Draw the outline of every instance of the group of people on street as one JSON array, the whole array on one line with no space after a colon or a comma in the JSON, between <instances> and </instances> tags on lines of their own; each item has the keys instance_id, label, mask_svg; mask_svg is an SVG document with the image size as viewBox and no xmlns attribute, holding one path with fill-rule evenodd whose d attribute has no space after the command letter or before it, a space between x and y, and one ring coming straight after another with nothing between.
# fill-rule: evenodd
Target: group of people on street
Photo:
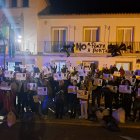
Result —
<instances>
[{"instance_id":1,"label":"group of people on street","mask_svg":"<svg viewBox=\"0 0 140 140\"><path fill-rule=\"evenodd\" d=\"M137 72L131 72L131 76L126 73L122 66L118 71L116 65L108 67L106 66L100 71L94 64L87 68L81 65L80 65L76 67L72 67L62 66L61 72L57 73L56 70L52 72L51 68L46 68L40 71L38 68L36 71L29 72L26 70L21 70L20 68L13 73L13 77L8 78L5 74L5 70L1 69L0 74L0 114L5 116L8 112L13 111L17 117L22 118L25 112L33 112L40 117L48 116L48 111L51 110L56 113L54 113L55 118L59 118L61 119L66 116L69 116L70 118L89 119L96 119L96 111L102 109L108 109L111 116L113 110L120 108L124 108L126 120L133 120L135 121L140 120L140 80ZM26 75L26 79L22 80L17 79L16 74L21 73ZM46 91L44 95L38 92L38 87L43 87ZM121 91L121 87L127 87L126 92ZM31 89L31 83L35 83ZM36 73L38 73L38 77L35 77ZM9 89L3 87L11 87Z\"/></svg>"}]
</instances>

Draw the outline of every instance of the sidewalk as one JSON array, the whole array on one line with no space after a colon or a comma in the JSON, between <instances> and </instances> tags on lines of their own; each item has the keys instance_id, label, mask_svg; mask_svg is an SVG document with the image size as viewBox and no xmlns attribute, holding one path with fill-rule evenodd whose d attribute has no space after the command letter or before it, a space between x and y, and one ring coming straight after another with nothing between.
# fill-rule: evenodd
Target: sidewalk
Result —
<instances>
[{"instance_id":1,"label":"sidewalk","mask_svg":"<svg viewBox=\"0 0 140 140\"><path fill-rule=\"evenodd\" d=\"M44 120L42 118L41 120L37 119L36 118L35 123L39 123L50 124L67 125L82 126L91 126L96 127L100 127L103 125L98 121L93 121L81 119L75 118L77 119L69 119L67 118L61 119L48 118ZM127 122L123 124L119 124L119 127L122 128L127 128L140 129L140 121L138 122Z\"/></svg>"}]
</instances>

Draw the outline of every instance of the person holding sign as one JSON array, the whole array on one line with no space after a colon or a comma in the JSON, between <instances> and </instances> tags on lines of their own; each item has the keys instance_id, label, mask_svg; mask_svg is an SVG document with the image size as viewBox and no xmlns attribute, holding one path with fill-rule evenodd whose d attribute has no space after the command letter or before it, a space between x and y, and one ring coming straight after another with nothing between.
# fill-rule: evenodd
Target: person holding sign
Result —
<instances>
[{"instance_id":1,"label":"person holding sign","mask_svg":"<svg viewBox=\"0 0 140 140\"><path fill-rule=\"evenodd\" d=\"M69 97L70 111L70 118L75 118L76 117L77 103L77 93L78 87L77 86L77 82L75 79L72 84L72 85L74 88L74 90L70 92L69 89L69 85L68 88Z\"/></svg>"},{"instance_id":2,"label":"person holding sign","mask_svg":"<svg viewBox=\"0 0 140 140\"><path fill-rule=\"evenodd\" d=\"M124 108L125 112L125 116L126 120L129 120L131 118L131 114L129 113L131 113L132 99L132 94L130 93L121 93L122 103L122 107ZM128 87L129 89L131 85L131 84L129 80L125 79L121 82L121 85L127 85Z\"/></svg>"},{"instance_id":3,"label":"person holding sign","mask_svg":"<svg viewBox=\"0 0 140 140\"><path fill-rule=\"evenodd\" d=\"M88 119L88 92L86 86L87 85L81 84L81 85L80 89L82 90L79 90L83 92L78 93L79 89L77 92L77 96L79 94L81 95L81 99L79 96L80 100L81 110L81 114L80 118L84 119Z\"/></svg>"},{"instance_id":4,"label":"person holding sign","mask_svg":"<svg viewBox=\"0 0 140 140\"><path fill-rule=\"evenodd\" d=\"M135 94L134 97L133 112L133 120L135 121L140 120L140 81L139 84L138 82L134 91ZM139 117L137 120L136 116L138 111L139 111Z\"/></svg>"}]
</instances>

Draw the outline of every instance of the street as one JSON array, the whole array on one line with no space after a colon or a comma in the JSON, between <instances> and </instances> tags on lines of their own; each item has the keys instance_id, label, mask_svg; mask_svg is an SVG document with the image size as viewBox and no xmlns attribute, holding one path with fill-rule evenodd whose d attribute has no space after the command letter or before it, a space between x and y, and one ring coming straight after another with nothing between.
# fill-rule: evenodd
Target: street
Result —
<instances>
[{"instance_id":1,"label":"street","mask_svg":"<svg viewBox=\"0 0 140 140\"><path fill-rule=\"evenodd\" d=\"M103 127L99 125L83 125L78 124L64 123L60 123L64 121L61 120L56 120L58 121L43 122L45 123L41 122L31 123L32 122L24 123L19 122L10 128L5 124L1 124L0 127L0 140L140 140L140 129L130 128L125 128L121 127L119 132L112 132ZM79 123L81 123L80 120Z\"/></svg>"}]
</instances>

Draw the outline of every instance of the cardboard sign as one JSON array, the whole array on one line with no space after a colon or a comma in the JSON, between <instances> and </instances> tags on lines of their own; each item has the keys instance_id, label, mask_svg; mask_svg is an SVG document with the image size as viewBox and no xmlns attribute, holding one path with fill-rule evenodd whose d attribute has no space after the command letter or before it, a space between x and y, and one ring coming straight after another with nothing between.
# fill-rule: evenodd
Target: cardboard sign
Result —
<instances>
[{"instance_id":1,"label":"cardboard sign","mask_svg":"<svg viewBox=\"0 0 140 140\"><path fill-rule=\"evenodd\" d=\"M74 86L68 86L68 93L76 94L77 90L78 87Z\"/></svg>"},{"instance_id":2,"label":"cardboard sign","mask_svg":"<svg viewBox=\"0 0 140 140\"><path fill-rule=\"evenodd\" d=\"M37 94L40 95L47 95L47 87L38 87L37 90Z\"/></svg>"},{"instance_id":3,"label":"cardboard sign","mask_svg":"<svg viewBox=\"0 0 140 140\"><path fill-rule=\"evenodd\" d=\"M77 90L77 98L81 99L88 100L88 92L84 90Z\"/></svg>"},{"instance_id":4,"label":"cardboard sign","mask_svg":"<svg viewBox=\"0 0 140 140\"><path fill-rule=\"evenodd\" d=\"M23 81L26 80L26 73L16 73L16 80L22 81L23 79Z\"/></svg>"},{"instance_id":5,"label":"cardboard sign","mask_svg":"<svg viewBox=\"0 0 140 140\"><path fill-rule=\"evenodd\" d=\"M27 83L27 89L31 91L36 91L37 89L37 83Z\"/></svg>"},{"instance_id":6,"label":"cardboard sign","mask_svg":"<svg viewBox=\"0 0 140 140\"><path fill-rule=\"evenodd\" d=\"M113 76L120 77L120 72L116 71L115 70Z\"/></svg>"},{"instance_id":7,"label":"cardboard sign","mask_svg":"<svg viewBox=\"0 0 140 140\"><path fill-rule=\"evenodd\" d=\"M132 87L127 85L119 85L119 92L122 93L127 93L131 94L132 90Z\"/></svg>"},{"instance_id":8,"label":"cardboard sign","mask_svg":"<svg viewBox=\"0 0 140 140\"><path fill-rule=\"evenodd\" d=\"M35 103L38 103L39 102L39 98L38 95L34 95L36 96L33 96L33 99Z\"/></svg>"},{"instance_id":9,"label":"cardboard sign","mask_svg":"<svg viewBox=\"0 0 140 140\"><path fill-rule=\"evenodd\" d=\"M93 85L100 86L102 86L102 82L103 80L98 78L94 78L94 82Z\"/></svg>"},{"instance_id":10,"label":"cardboard sign","mask_svg":"<svg viewBox=\"0 0 140 140\"><path fill-rule=\"evenodd\" d=\"M9 78L13 78L14 76L14 72L12 71L5 71L4 73L4 77Z\"/></svg>"},{"instance_id":11,"label":"cardboard sign","mask_svg":"<svg viewBox=\"0 0 140 140\"><path fill-rule=\"evenodd\" d=\"M136 96L140 97L140 88L138 88L138 95Z\"/></svg>"}]
</instances>

